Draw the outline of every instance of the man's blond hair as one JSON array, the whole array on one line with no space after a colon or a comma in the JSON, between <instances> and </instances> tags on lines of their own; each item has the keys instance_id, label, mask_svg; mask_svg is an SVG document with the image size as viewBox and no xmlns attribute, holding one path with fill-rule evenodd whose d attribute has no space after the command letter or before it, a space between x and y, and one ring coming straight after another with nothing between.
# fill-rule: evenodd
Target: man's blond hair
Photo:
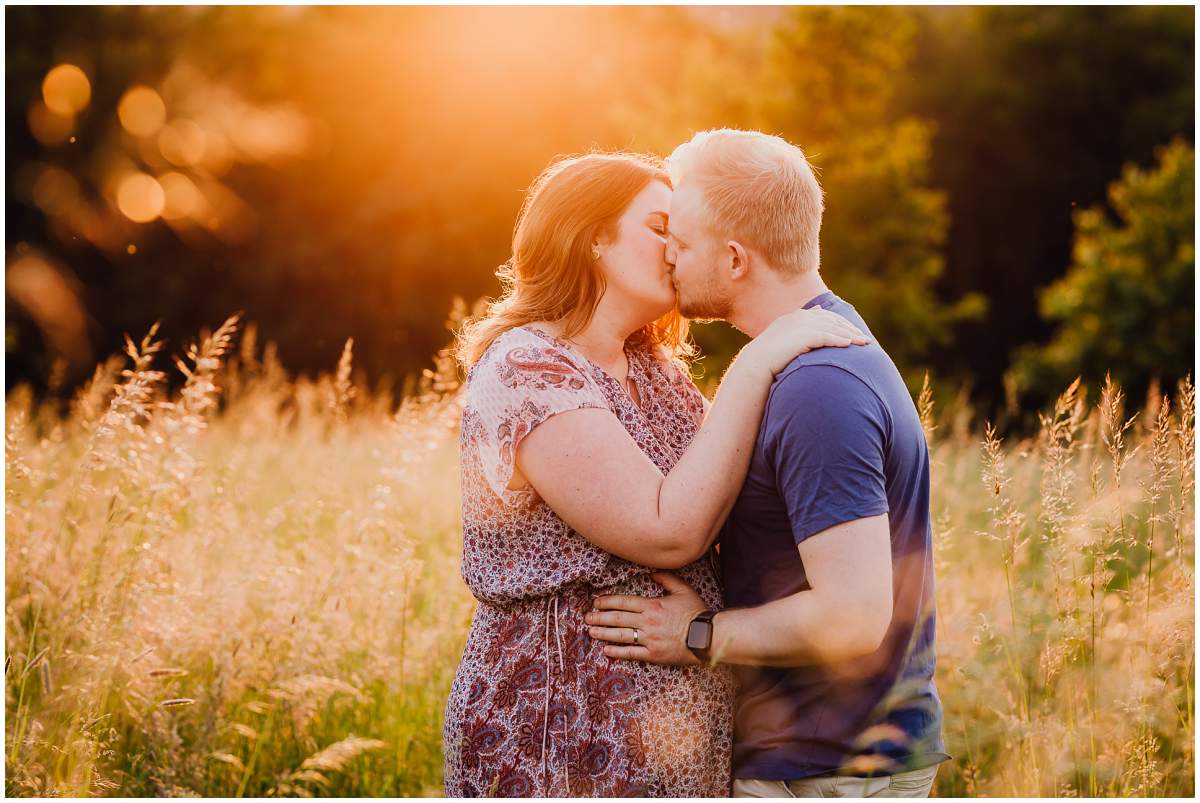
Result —
<instances>
[{"instance_id":1,"label":"man's blond hair","mask_svg":"<svg viewBox=\"0 0 1200 803\"><path fill-rule=\"evenodd\" d=\"M699 190L711 217L708 223L713 231L760 253L781 275L796 276L819 268L819 234L823 210L823 192L802 150L779 137L759 132L730 129L703 130L675 149L667 161L675 189L689 186Z\"/></svg>"}]
</instances>

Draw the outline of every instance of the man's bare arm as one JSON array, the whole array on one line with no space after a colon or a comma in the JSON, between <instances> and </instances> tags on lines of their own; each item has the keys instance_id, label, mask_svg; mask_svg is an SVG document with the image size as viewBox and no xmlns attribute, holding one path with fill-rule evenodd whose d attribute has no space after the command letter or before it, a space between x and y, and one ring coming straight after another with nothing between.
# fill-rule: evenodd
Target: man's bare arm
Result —
<instances>
[{"instance_id":1,"label":"man's bare arm","mask_svg":"<svg viewBox=\"0 0 1200 803\"><path fill-rule=\"evenodd\" d=\"M871 654L879 648L891 622L893 599L892 561L887 513L836 525L799 543L798 550L811 588L755 608L723 610L713 620L712 654L722 663L788 667L810 664L833 664Z\"/></svg>"},{"instance_id":2,"label":"man's bare arm","mask_svg":"<svg viewBox=\"0 0 1200 803\"><path fill-rule=\"evenodd\" d=\"M876 652L891 623L893 599L890 533L887 513L835 525L803 541L798 547L811 588L758 607L721 611L713 620L714 631L710 653L718 662L765 666L833 665ZM705 606L700 597L678 577L665 572L653 576L668 591L666 596L654 599L622 595L598 597L587 617L591 637L608 642L606 656L666 664L700 663L684 644L689 623ZM858 662L841 669L870 676L877 668Z\"/></svg>"}]
</instances>

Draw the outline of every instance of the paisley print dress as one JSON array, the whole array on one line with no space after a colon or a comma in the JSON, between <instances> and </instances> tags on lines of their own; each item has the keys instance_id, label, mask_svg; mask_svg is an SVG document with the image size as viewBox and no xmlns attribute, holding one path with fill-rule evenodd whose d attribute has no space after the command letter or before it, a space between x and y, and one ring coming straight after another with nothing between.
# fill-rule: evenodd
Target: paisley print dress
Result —
<instances>
[{"instance_id":1,"label":"paisley print dress","mask_svg":"<svg viewBox=\"0 0 1200 803\"><path fill-rule=\"evenodd\" d=\"M563 341L532 325L512 329L497 339L468 374L461 435L463 545L462 576L478 601L463 656L447 704L444 725L445 784L447 796L584 796L691 797L728 795L734 684L726 667L668 667L606 658L583 621L594 596L609 594L663 595L663 589L648 576L653 569L623 560L592 544L561 520L530 488L508 489L519 440L553 414L581 408L609 409L662 472L668 472L694 437L704 414L705 399L679 367L642 350L628 349L629 375L642 402L639 408L616 380ZM678 571L714 610L723 602L715 564L711 555Z\"/></svg>"}]
</instances>

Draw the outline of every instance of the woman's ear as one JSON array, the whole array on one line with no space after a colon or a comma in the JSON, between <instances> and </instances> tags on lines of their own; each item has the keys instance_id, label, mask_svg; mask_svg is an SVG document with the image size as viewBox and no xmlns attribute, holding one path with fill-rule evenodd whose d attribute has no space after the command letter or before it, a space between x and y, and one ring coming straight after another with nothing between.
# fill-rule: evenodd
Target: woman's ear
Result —
<instances>
[{"instance_id":1,"label":"woman's ear","mask_svg":"<svg viewBox=\"0 0 1200 803\"><path fill-rule=\"evenodd\" d=\"M614 239L608 231L600 230L595 233L591 241L589 252L594 260L598 260L603 254L606 249L614 244Z\"/></svg>"}]
</instances>

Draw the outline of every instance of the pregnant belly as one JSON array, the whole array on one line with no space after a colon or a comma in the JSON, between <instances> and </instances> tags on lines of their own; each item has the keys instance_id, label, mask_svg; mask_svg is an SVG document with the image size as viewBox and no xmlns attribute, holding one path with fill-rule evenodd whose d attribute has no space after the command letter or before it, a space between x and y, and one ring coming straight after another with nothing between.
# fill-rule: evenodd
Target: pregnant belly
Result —
<instances>
[{"instance_id":1,"label":"pregnant belly","mask_svg":"<svg viewBox=\"0 0 1200 803\"><path fill-rule=\"evenodd\" d=\"M569 793L607 794L615 791L604 786L601 777L641 778L650 794L654 788L682 793L709 794L693 788L728 770L734 680L725 668L659 666L609 659L587 634L584 618L596 593L649 593L648 580L629 582L630 587L598 590L580 585L552 597L502 608L480 603L448 704L445 730L447 777L470 776L477 785L498 768L524 766L535 780L543 765L552 769L540 794L566 793L564 785L575 767Z\"/></svg>"}]
</instances>

